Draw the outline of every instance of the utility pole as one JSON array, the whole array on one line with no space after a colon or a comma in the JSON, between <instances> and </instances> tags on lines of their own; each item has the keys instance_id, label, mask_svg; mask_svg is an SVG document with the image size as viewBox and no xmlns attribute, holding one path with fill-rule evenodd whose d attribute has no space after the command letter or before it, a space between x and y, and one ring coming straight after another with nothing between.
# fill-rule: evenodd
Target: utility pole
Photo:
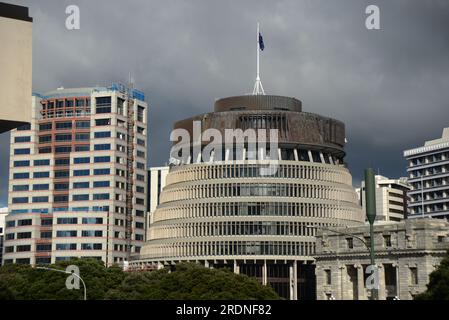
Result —
<instances>
[{"instance_id":1,"label":"utility pole","mask_svg":"<svg viewBox=\"0 0 449 320\"><path fill-rule=\"evenodd\" d=\"M378 272L377 268L375 264L375 258L374 235L374 223L376 216L375 182L374 170L371 167L365 170L365 188L366 210L366 214L370 227L370 258L371 260L372 276L375 272L375 283L371 290L371 300L378 300L378 280L379 282Z\"/></svg>"}]
</instances>

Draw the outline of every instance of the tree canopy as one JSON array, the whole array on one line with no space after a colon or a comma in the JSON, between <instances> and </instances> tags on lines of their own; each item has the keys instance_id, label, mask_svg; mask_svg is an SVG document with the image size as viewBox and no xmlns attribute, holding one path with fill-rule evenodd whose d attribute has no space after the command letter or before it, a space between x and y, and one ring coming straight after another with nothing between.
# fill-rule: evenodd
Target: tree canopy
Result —
<instances>
[{"instance_id":1,"label":"tree canopy","mask_svg":"<svg viewBox=\"0 0 449 320\"><path fill-rule=\"evenodd\" d=\"M441 262L439 266L429 275L429 282L427 285L427 290L423 293L415 297L416 300L449 300L449 250L448 252Z\"/></svg>"},{"instance_id":2,"label":"tree canopy","mask_svg":"<svg viewBox=\"0 0 449 320\"><path fill-rule=\"evenodd\" d=\"M209 269L195 263L183 263L176 265L176 269L171 272L165 269L154 271L124 272L119 266L105 267L102 261L91 259L74 259L74 260L59 262L47 267L63 270L70 265L77 265L80 270L80 275L86 284L87 290L87 299L92 300L112 299L129 300L220 300L222 299L257 300L280 299L271 287L261 285L257 280L243 275L238 275L226 269ZM83 298L82 284L80 290L70 290L66 288L65 282L67 278L67 274L52 271L37 269L27 265L19 265L15 264L0 267L0 300L8 299L31 300L74 300Z\"/></svg>"}]
</instances>

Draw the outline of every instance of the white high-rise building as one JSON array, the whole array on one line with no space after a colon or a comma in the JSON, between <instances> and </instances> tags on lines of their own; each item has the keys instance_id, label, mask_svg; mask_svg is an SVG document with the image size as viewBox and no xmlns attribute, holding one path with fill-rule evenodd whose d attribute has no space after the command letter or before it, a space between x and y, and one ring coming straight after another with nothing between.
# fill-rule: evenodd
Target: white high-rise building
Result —
<instances>
[{"instance_id":1,"label":"white high-rise building","mask_svg":"<svg viewBox=\"0 0 449 320\"><path fill-rule=\"evenodd\" d=\"M34 95L32 99L32 124L19 128L11 133L9 192L8 204L9 213L6 219L4 263L44 264L76 257L91 257L103 260L108 265L128 259L131 254L139 252L145 237L146 207L147 106L142 92L119 84L114 84L110 87L79 88L69 89L60 88L42 95Z\"/></svg>"},{"instance_id":2,"label":"white high-rise building","mask_svg":"<svg viewBox=\"0 0 449 320\"><path fill-rule=\"evenodd\" d=\"M410 198L409 209L409 214L410 218L428 217L443 218L449 218L449 128L444 128L443 133L441 138L425 142L424 146L404 151L404 156L408 162L409 181L412 186L412 190L408 193Z\"/></svg>"},{"instance_id":3,"label":"white high-rise building","mask_svg":"<svg viewBox=\"0 0 449 320\"><path fill-rule=\"evenodd\" d=\"M392 179L379 175L375 175L376 199L376 208L377 212L376 217L376 221L401 221L407 217L407 201L408 203L407 191L411 188L407 181L407 178L404 177L396 179ZM366 209L365 188L365 181L362 181L361 188L356 189L360 202L364 213Z\"/></svg>"},{"instance_id":4,"label":"white high-rise building","mask_svg":"<svg viewBox=\"0 0 449 320\"><path fill-rule=\"evenodd\" d=\"M156 209L160 202L160 195L162 191L166 184L166 178L169 171L168 165L163 167L153 167L149 168L148 173L148 186L147 191L148 189L147 197L148 215L146 229L146 235L148 240L149 232L149 226L152 222L151 218L153 213Z\"/></svg>"},{"instance_id":5,"label":"white high-rise building","mask_svg":"<svg viewBox=\"0 0 449 320\"><path fill-rule=\"evenodd\" d=\"M3 248L4 238L5 222L5 218L7 214L8 210L8 208L6 207L4 208L0 208L0 265L2 265Z\"/></svg>"}]
</instances>

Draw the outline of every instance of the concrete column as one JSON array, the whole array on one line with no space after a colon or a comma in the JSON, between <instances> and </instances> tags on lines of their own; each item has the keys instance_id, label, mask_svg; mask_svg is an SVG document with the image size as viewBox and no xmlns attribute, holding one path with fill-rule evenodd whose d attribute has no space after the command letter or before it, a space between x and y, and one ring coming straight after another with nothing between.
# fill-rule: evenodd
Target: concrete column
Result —
<instances>
[{"instance_id":1,"label":"concrete column","mask_svg":"<svg viewBox=\"0 0 449 320\"><path fill-rule=\"evenodd\" d=\"M378 299L381 300L386 300L386 293L385 276L385 272L382 264L378 264L379 283L379 290Z\"/></svg>"},{"instance_id":2,"label":"concrete column","mask_svg":"<svg viewBox=\"0 0 449 320\"><path fill-rule=\"evenodd\" d=\"M358 265L356 266L357 270L357 274L358 288L358 300L367 300L365 287L364 278L363 266L362 265Z\"/></svg>"},{"instance_id":3,"label":"concrete column","mask_svg":"<svg viewBox=\"0 0 449 320\"><path fill-rule=\"evenodd\" d=\"M209 262L206 260L205 259L204 266L207 268L209 268Z\"/></svg>"},{"instance_id":4,"label":"concrete column","mask_svg":"<svg viewBox=\"0 0 449 320\"><path fill-rule=\"evenodd\" d=\"M267 275L267 267L266 260L264 260L264 263L262 269L262 283L263 285L267 285L268 284Z\"/></svg>"},{"instance_id":5,"label":"concrete column","mask_svg":"<svg viewBox=\"0 0 449 320\"><path fill-rule=\"evenodd\" d=\"M234 260L234 273L236 274L240 274L240 268L236 260Z\"/></svg>"},{"instance_id":6,"label":"concrete column","mask_svg":"<svg viewBox=\"0 0 449 320\"><path fill-rule=\"evenodd\" d=\"M348 299L345 291L346 289L346 277L347 279L346 270L346 266L339 266L340 280L340 287L338 300L346 300Z\"/></svg>"},{"instance_id":7,"label":"concrete column","mask_svg":"<svg viewBox=\"0 0 449 320\"><path fill-rule=\"evenodd\" d=\"M297 281L298 283L297 276L297 272L298 268L296 259L293 263L293 278L294 284L293 282L294 287L293 292L293 300L298 300L298 292Z\"/></svg>"},{"instance_id":8,"label":"concrete column","mask_svg":"<svg viewBox=\"0 0 449 320\"><path fill-rule=\"evenodd\" d=\"M294 300L294 282L293 269L293 265L289 265L289 282L290 294L289 296L290 300Z\"/></svg>"},{"instance_id":9,"label":"concrete column","mask_svg":"<svg viewBox=\"0 0 449 320\"><path fill-rule=\"evenodd\" d=\"M310 162L314 162L313 159L312 153L309 149L308 151L308 155L309 159Z\"/></svg>"}]
</instances>

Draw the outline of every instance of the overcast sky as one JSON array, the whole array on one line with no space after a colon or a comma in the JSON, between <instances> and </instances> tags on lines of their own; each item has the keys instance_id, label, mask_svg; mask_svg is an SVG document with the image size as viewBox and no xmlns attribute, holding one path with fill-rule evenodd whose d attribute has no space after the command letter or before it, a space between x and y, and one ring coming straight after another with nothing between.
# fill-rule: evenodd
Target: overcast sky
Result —
<instances>
[{"instance_id":1,"label":"overcast sky","mask_svg":"<svg viewBox=\"0 0 449 320\"><path fill-rule=\"evenodd\" d=\"M393 177L407 175L402 150L422 145L423 141L440 137L443 127L449 126L449 0L372 0L368 1L354 0L229 1L223 0L148 1L76 0L12 1L29 7L33 19L33 92L45 92L59 87L106 86L118 81L127 81L130 72L137 88L145 92L149 106L149 165L162 166L168 159L170 130L174 121L212 110L216 98L252 92L255 77L256 23L260 21L266 49L261 53L261 77L266 93L296 97L303 101L303 110L339 119L346 123L347 161L356 185L360 182L365 167L372 166L382 174ZM0 136L0 205L7 203L7 176L9 140L8 133ZM79 5L81 16L81 29L69 31L65 27L65 7L72 4ZM365 25L365 7L374 3L380 7L380 30L366 30Z\"/></svg>"}]
</instances>

